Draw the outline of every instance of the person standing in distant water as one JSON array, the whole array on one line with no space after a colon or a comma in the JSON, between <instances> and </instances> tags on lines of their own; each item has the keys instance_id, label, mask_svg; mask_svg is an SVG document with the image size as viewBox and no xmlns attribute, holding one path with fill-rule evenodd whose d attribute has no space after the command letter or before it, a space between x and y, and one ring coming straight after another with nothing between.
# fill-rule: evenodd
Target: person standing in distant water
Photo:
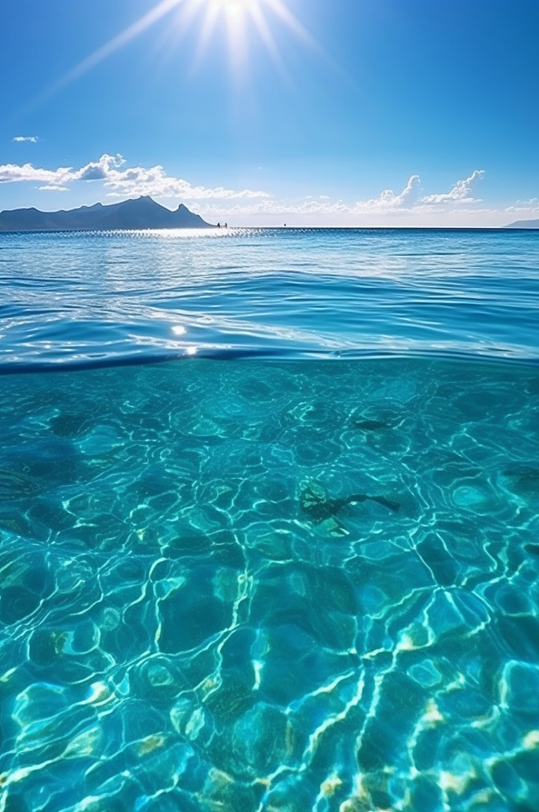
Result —
<instances>
[{"instance_id":1,"label":"person standing in distant water","mask_svg":"<svg viewBox=\"0 0 539 812\"><path fill-rule=\"evenodd\" d=\"M217 227L220 228L221 228L221 226L220 222L218 222Z\"/></svg>"}]
</instances>

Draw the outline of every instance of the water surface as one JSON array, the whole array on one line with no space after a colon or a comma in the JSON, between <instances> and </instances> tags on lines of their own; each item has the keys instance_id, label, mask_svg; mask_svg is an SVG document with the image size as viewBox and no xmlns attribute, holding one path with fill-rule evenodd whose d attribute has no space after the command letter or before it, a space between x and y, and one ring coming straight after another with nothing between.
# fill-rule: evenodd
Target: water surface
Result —
<instances>
[{"instance_id":1,"label":"water surface","mask_svg":"<svg viewBox=\"0 0 539 812\"><path fill-rule=\"evenodd\" d=\"M486 231L369 229L248 229L242 230L41 234L0 234L0 365L18 369L58 363L69 365L183 356L193 354L219 356L230 354L300 357L318 355L369 357L396 354L506 357L514 359L537 358L539 343L539 232L491 230Z\"/></svg>"}]
</instances>

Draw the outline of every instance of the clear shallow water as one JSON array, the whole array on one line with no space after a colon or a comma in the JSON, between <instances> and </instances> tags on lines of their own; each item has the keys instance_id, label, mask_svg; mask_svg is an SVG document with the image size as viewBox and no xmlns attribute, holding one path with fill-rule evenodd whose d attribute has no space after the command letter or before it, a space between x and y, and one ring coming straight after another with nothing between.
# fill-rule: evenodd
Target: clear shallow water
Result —
<instances>
[{"instance_id":1,"label":"clear shallow water","mask_svg":"<svg viewBox=\"0 0 539 812\"><path fill-rule=\"evenodd\" d=\"M539 809L539 306L538 234L528 232L247 230L206 234L173 233L0 235L0 668L0 812L524 812Z\"/></svg>"},{"instance_id":2,"label":"clear shallow water","mask_svg":"<svg viewBox=\"0 0 539 812\"><path fill-rule=\"evenodd\" d=\"M508 357L515 359L537 358L539 343L539 231L331 230L280 230L187 231L78 234L0 234L0 369L37 368L48 364L81 365L179 356L241 354L304 357L308 355L375 356L398 354Z\"/></svg>"},{"instance_id":3,"label":"clear shallow water","mask_svg":"<svg viewBox=\"0 0 539 812\"><path fill-rule=\"evenodd\" d=\"M2 377L0 409L0 640L0 809L9 812L216 812L368 812L372 810L533 812L539 808L539 373L535 365L418 359L244 362L193 359L169 364Z\"/></svg>"}]
</instances>

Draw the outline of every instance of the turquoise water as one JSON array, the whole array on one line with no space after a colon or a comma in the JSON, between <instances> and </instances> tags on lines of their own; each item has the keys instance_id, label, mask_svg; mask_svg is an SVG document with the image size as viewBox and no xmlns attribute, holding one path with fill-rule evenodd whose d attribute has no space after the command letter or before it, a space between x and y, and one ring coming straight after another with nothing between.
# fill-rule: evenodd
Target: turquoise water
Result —
<instances>
[{"instance_id":1,"label":"turquoise water","mask_svg":"<svg viewBox=\"0 0 539 812\"><path fill-rule=\"evenodd\" d=\"M144 237L8 236L0 241L4 255L0 391L0 812L537 812L539 805L539 392L536 238L510 235L477 234L389 234L384 250L356 249L362 234L237 234L237 239ZM219 251L242 267L237 282L214 269ZM163 267L197 268L197 282L169 274L166 294ZM103 277L97 253L114 252L114 282ZM288 281L284 259L314 263ZM181 359L162 363L119 364L160 359L165 349ZM266 275L262 260L246 272L253 251L273 269ZM378 289L372 280L376 261L384 282ZM396 292L386 286L392 261ZM398 259L406 249L420 259ZM429 341L434 329L444 346ZM417 324L403 318L410 307Z\"/></svg>"},{"instance_id":2,"label":"turquoise water","mask_svg":"<svg viewBox=\"0 0 539 812\"><path fill-rule=\"evenodd\" d=\"M208 233L197 231L40 234L0 234L0 368L33 369L59 363L70 366L180 357L193 354L209 356L370 357L399 354L537 359L539 343L539 231L465 230L311 229L215 230Z\"/></svg>"}]
</instances>

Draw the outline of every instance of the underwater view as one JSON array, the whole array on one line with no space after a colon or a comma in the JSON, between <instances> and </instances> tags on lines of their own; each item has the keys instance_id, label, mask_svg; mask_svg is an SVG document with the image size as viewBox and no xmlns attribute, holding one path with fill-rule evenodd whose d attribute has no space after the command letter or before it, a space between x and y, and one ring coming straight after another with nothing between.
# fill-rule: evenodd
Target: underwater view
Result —
<instances>
[{"instance_id":1,"label":"underwater view","mask_svg":"<svg viewBox=\"0 0 539 812\"><path fill-rule=\"evenodd\" d=\"M380 360L227 361L195 359L162 364L5 376L1 379L0 526L1 719L0 808L6 812L216 812L367 812L371 810L529 812L539 809L539 374L535 365L419 358Z\"/></svg>"}]
</instances>

